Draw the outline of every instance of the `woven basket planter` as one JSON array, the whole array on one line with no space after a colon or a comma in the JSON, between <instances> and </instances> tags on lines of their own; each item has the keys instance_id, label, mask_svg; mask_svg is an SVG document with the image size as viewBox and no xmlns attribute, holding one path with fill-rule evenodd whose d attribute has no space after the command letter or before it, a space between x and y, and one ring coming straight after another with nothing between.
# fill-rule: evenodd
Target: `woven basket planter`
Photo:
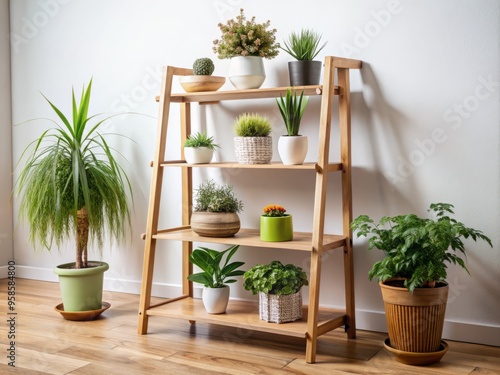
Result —
<instances>
[{"instance_id":1,"label":"woven basket planter","mask_svg":"<svg viewBox=\"0 0 500 375\"><path fill-rule=\"evenodd\" d=\"M441 340L448 294L448 285L434 288L418 288L414 290L413 294L410 294L406 288L392 286L379 282L381 288L385 309L390 341L392 347L401 351L421 353L430 352L437 352L441 345Z\"/></svg>"},{"instance_id":2,"label":"woven basket planter","mask_svg":"<svg viewBox=\"0 0 500 375\"><path fill-rule=\"evenodd\" d=\"M271 135L266 137L234 137L235 152L237 161L242 164L270 164L272 157L272 139Z\"/></svg>"},{"instance_id":3,"label":"woven basket planter","mask_svg":"<svg viewBox=\"0 0 500 375\"><path fill-rule=\"evenodd\" d=\"M259 311L260 319L269 322L280 323L291 322L302 318L302 298L301 291L297 292L298 293L287 295L282 295L266 294L262 292L259 292Z\"/></svg>"}]
</instances>

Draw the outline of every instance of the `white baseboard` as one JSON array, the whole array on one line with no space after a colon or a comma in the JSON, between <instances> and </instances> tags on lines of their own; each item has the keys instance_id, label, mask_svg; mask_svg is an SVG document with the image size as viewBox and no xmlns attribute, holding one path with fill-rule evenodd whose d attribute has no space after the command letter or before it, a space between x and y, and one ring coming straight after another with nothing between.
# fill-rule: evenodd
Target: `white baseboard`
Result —
<instances>
[{"instance_id":1,"label":"white baseboard","mask_svg":"<svg viewBox=\"0 0 500 375\"><path fill-rule=\"evenodd\" d=\"M448 340L466 342L496 346L500 346L500 326L446 320L443 332L443 339ZM356 312L356 319L357 329L380 332L387 332L387 327L384 311L358 310ZM104 288L106 291L139 294L141 287L141 280L129 280L105 277L104 282ZM17 265L16 268L16 277L44 281L57 282L57 277L51 269L22 266ZM168 298L180 295L181 288L179 285L160 283L153 283L152 294L158 297ZM7 266L0 267L0 278L7 278ZM201 297L201 288L195 288L195 297Z\"/></svg>"}]
</instances>

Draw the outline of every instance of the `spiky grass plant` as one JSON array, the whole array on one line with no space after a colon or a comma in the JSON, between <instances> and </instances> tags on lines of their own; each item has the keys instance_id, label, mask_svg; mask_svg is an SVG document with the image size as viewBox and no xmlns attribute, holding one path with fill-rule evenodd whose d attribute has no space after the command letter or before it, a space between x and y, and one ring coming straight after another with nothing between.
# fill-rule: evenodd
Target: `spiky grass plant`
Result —
<instances>
[{"instance_id":1,"label":"spiky grass plant","mask_svg":"<svg viewBox=\"0 0 500 375\"><path fill-rule=\"evenodd\" d=\"M191 147L195 148L204 147L214 150L221 147L219 145L215 143L213 137L208 137L207 133L202 132L204 133L197 132L188 136L184 144L184 147Z\"/></svg>"},{"instance_id":2,"label":"spiky grass plant","mask_svg":"<svg viewBox=\"0 0 500 375\"><path fill-rule=\"evenodd\" d=\"M265 116L255 113L243 113L235 120L234 127L235 132L237 136L242 137L267 137L271 133L272 127L269 119Z\"/></svg>"},{"instance_id":3,"label":"spiky grass plant","mask_svg":"<svg viewBox=\"0 0 500 375\"><path fill-rule=\"evenodd\" d=\"M309 29L302 29L299 33L291 32L287 40L284 41L285 47L279 47L282 49L298 61L312 61L325 46L327 42L324 43L320 46L321 35L313 30Z\"/></svg>"},{"instance_id":4,"label":"spiky grass plant","mask_svg":"<svg viewBox=\"0 0 500 375\"><path fill-rule=\"evenodd\" d=\"M283 98L280 94L280 98L276 100L278 106L287 130L287 136L298 136L299 134L300 125L303 114L308 103L308 97L303 98L303 90L298 99L295 90L287 88L286 96Z\"/></svg>"},{"instance_id":5,"label":"spiky grass plant","mask_svg":"<svg viewBox=\"0 0 500 375\"><path fill-rule=\"evenodd\" d=\"M30 240L36 249L41 245L49 250L54 243L59 247L63 241L73 236L76 236L76 268L88 268L88 248L89 238L101 251L105 233L120 241L125 238L131 223L127 192L132 199L132 189L127 176L114 157L112 149L98 129L109 117L91 124L97 115L88 116L91 93L92 79L89 84L83 87L79 104L72 89L72 117L68 118L48 99L44 97L62 122L43 132L40 137L28 145L22 156L29 155L16 183L16 192L21 195L19 215L29 223Z\"/></svg>"}]
</instances>

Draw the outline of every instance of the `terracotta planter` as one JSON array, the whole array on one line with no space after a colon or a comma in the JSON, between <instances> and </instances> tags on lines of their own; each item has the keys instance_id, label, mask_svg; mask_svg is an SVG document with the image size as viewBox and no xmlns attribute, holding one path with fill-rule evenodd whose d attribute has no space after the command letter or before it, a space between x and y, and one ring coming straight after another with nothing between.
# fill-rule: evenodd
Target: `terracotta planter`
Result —
<instances>
[{"instance_id":1,"label":"terracotta planter","mask_svg":"<svg viewBox=\"0 0 500 375\"><path fill-rule=\"evenodd\" d=\"M389 337L392 348L402 351L422 353L429 352L436 352L440 350L442 333L449 288L447 284L433 288L418 288L411 294L404 288L386 285L389 280L384 283L380 282L379 284L381 288L385 308Z\"/></svg>"},{"instance_id":2,"label":"terracotta planter","mask_svg":"<svg viewBox=\"0 0 500 375\"><path fill-rule=\"evenodd\" d=\"M260 240L268 242L276 242L291 241L293 238L293 224L291 215L287 215L280 217L270 217L262 215L260 218Z\"/></svg>"},{"instance_id":3,"label":"terracotta planter","mask_svg":"<svg viewBox=\"0 0 500 375\"><path fill-rule=\"evenodd\" d=\"M191 228L193 231L201 236L212 237L231 237L239 231L240 227L240 220L237 213L216 212L193 212L191 218Z\"/></svg>"}]
</instances>

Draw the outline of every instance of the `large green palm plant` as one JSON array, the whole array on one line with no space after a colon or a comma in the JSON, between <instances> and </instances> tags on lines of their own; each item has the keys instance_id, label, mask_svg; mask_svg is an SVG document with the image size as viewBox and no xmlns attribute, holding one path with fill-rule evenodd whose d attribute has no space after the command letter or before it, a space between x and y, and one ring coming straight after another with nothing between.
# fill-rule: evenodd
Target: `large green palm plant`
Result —
<instances>
[{"instance_id":1,"label":"large green palm plant","mask_svg":"<svg viewBox=\"0 0 500 375\"><path fill-rule=\"evenodd\" d=\"M109 117L91 124L97 117L88 115L92 83L92 79L88 85L83 87L79 104L72 90L72 118L68 119L53 103L44 96L61 121L51 128L43 132L39 138L31 143L23 154L29 153L27 161L17 181L16 192L22 193L19 215L27 220L30 226L30 240L35 247L42 245L49 249L54 242L58 247L66 239L72 236L76 236L76 268L88 268L87 246L90 238L101 250L105 233L119 240L124 239L130 224L129 206L127 192L132 198L132 190L127 176L115 159L112 149L98 129Z\"/></svg>"}]
</instances>

